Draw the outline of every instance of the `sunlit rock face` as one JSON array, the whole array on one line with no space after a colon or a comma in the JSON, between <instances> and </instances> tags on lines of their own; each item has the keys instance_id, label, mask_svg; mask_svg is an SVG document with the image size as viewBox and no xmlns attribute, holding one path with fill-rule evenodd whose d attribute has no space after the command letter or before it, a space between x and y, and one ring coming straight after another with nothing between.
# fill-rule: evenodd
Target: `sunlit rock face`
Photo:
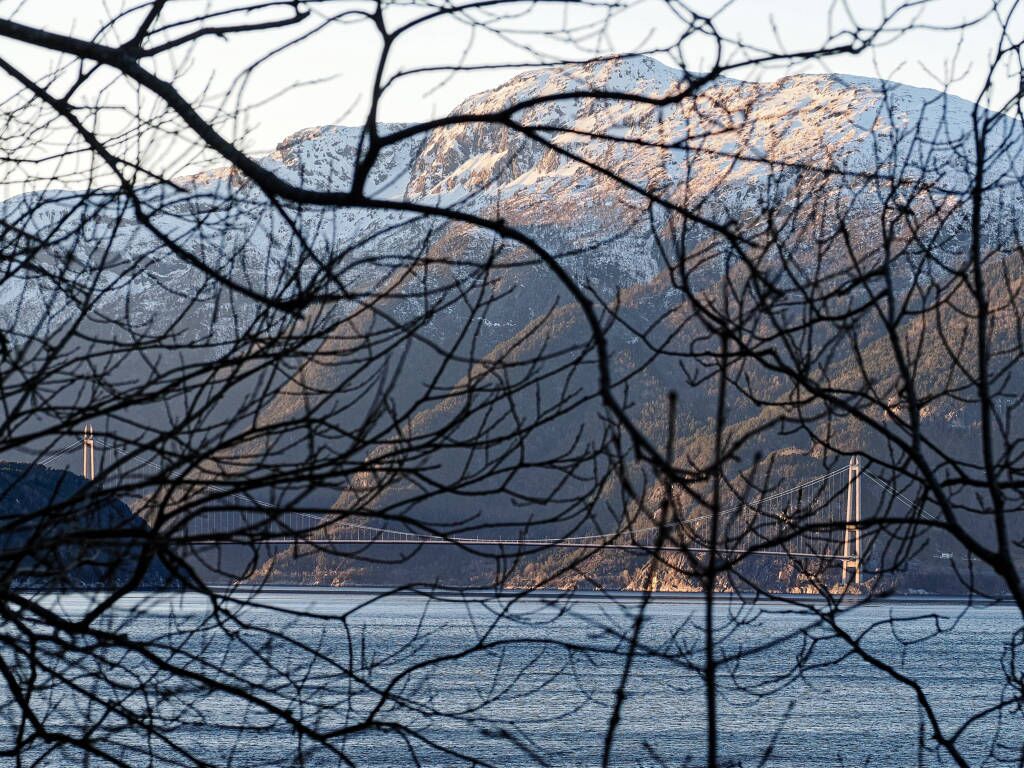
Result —
<instances>
[{"instance_id":1,"label":"sunlit rock face","mask_svg":"<svg viewBox=\"0 0 1024 768\"><path fill-rule=\"evenodd\" d=\"M627 281L647 278L659 266L653 257L651 211L656 233L672 206L698 220L730 226L813 195L830 201L831 213L838 218L853 210L877 210L891 190L864 178L872 173L901 179L913 205L940 207L967 194L973 173L975 105L931 91L876 80L835 75L798 75L759 85L721 78L708 82L648 58L636 57L592 64L531 71L465 101L454 114L488 116L480 122L460 123L431 132L418 154L408 195L466 209L499 211L503 219L532 231L550 227L540 239L560 251L588 247L588 267L595 262L619 268L608 276ZM1021 137L1016 121L998 120L988 140L999 152L985 162L985 179L1019 199ZM602 241L619 236L624 241L604 248Z\"/></svg>"}]
</instances>

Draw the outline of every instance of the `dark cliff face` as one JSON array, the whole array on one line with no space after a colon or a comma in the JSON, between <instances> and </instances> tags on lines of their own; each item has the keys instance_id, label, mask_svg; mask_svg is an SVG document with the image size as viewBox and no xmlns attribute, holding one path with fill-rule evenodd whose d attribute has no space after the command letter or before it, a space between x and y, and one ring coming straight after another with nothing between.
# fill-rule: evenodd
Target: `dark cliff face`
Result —
<instances>
[{"instance_id":1,"label":"dark cliff face","mask_svg":"<svg viewBox=\"0 0 1024 768\"><path fill-rule=\"evenodd\" d=\"M179 583L154 553L151 529L122 502L91 487L88 481L69 472L16 463L2 463L0 467L0 584L9 588L52 589L143 587L148 588L175 588Z\"/></svg>"}]
</instances>

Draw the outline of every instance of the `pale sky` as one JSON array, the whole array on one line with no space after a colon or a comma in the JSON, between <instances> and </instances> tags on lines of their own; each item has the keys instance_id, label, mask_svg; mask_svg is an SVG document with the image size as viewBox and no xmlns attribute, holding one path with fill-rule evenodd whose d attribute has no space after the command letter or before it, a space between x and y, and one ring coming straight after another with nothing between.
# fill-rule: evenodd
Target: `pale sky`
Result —
<instances>
[{"instance_id":1,"label":"pale sky","mask_svg":"<svg viewBox=\"0 0 1024 768\"><path fill-rule=\"evenodd\" d=\"M239 102L246 107L246 121L224 125L221 129L253 151L272 148L281 138L301 128L330 123L356 124L365 116L369 86L380 48L379 38L369 21L326 20L326 14L371 6L354 1L312 6L313 17L300 28L253 33L228 39L208 38L191 50L188 59L162 57L155 66L158 74L173 78L183 92L211 108L213 100L200 98L204 88L230 96L223 108L232 113ZM517 39L539 49L540 55L528 54L487 33L472 36L468 26L451 20L437 21L398 41L390 59L392 72L412 66L456 64L466 50L469 63L517 62L546 55L579 58L596 53L624 53L666 45L677 38L682 24L664 0L640 0L613 16L599 40L587 39L582 47L524 34L530 31L582 25L605 17L605 11L577 9L563 17L563 6L522 5L523 15L505 24L520 33ZM846 74L881 76L914 85L938 88L950 80L949 91L975 101L998 39L994 16L963 35L932 29L889 37L868 56L841 56L801 66L802 70L826 68ZM714 13L716 27L726 36L739 38L744 44L791 51L818 48L831 30L850 28L849 14L830 3L811 0L738 0L728 4L698 1L701 12ZM409 79L390 90L382 103L380 120L406 122L445 114L467 96L511 77L516 69L489 70L459 75L446 82L438 74ZM0 16L53 30L90 38L121 0L0 0ZM956 24L980 12L983 4L967 0L936 0L925 7L915 21L935 26ZM40 81L58 59L4 40L0 55ZM120 101L130 105L125 121L139 118L138 96L114 80L99 77L95 87L108 86L102 101L113 109L103 125L116 132ZM241 101L230 85L239 73L273 47L318 28L316 33L257 68L246 82ZM711 50L704 38L687 43L681 53L691 71L706 70ZM862 24L874 24L882 7L895 7L895 2L851 1ZM223 9L228 3L178 0L169 4L168 18L197 12L207 5ZM731 74L749 79L773 79L794 67L757 71L747 68ZM396 4L385 18L391 27L423 10L419 4L413 12ZM1000 72L999 94L1016 86L1018 72ZM0 94L10 94L14 83L0 78ZM176 161L186 165L196 159L183 156ZM913 19L908 12L899 18L908 25ZM1023 27L1013 18L1010 27Z\"/></svg>"}]
</instances>

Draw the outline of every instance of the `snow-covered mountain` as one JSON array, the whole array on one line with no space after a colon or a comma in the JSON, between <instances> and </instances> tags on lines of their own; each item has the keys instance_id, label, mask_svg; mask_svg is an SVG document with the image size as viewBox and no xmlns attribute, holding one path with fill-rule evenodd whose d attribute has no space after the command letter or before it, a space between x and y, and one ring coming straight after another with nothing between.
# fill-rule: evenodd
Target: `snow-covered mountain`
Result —
<instances>
[{"instance_id":1,"label":"snow-covered mountain","mask_svg":"<svg viewBox=\"0 0 1024 768\"><path fill-rule=\"evenodd\" d=\"M94 313L125 318L134 327L154 334L178 332L199 341L229 341L253 311L244 298L233 297L230 312L216 309L229 299L223 284L211 277L213 271L265 296L285 295L296 290L306 276L324 271L322 260L375 227L385 227L397 217L349 210L276 207L257 188L231 168L220 168L138 188L133 199L112 188L89 193L51 192L19 196L0 204L0 216L6 225L0 246L11 261L25 263L28 268L11 270L0 282L0 327L15 341L52 332L78 315L83 296ZM342 126L327 126L302 131L283 140L273 152L259 160L262 165L289 182L316 189L344 188L350 179L361 130ZM385 152L368 179L367 192L376 196L401 199L408 184L414 145L408 142Z\"/></svg>"},{"instance_id":2,"label":"snow-covered mountain","mask_svg":"<svg viewBox=\"0 0 1024 768\"><path fill-rule=\"evenodd\" d=\"M497 217L531 234L589 284L608 291L647 281L664 266L658 254L675 206L709 225L754 219L767 207L783 208L801 193L829 199L836 217L875 209L891 189L861 177L880 173L901 179L910 205L950 208L944 227L955 233L975 168L975 126L990 120L983 181L1007 210L1020 210L1024 144L1017 121L995 117L958 98L884 81L835 75L798 75L763 84L717 78L690 94L687 74L648 57L630 58L528 71L466 100L454 114L487 116L479 122L458 122L389 147L373 167L366 193L386 201L412 200ZM83 310L122 318L153 333L178 331L183 337L228 342L254 311L243 296L232 296L230 312L222 309L226 291L202 265L257 293L288 297L318 279L321 285L353 285L385 279L392 266L416 253L427 235L437 240L443 220L428 223L397 210L274 206L236 170L222 168L137 190L134 202L115 190L29 194L4 202L0 210L5 226L0 247L8 262L23 265L0 276L0 328L13 342L51 332ZM347 190L359 149L360 129L326 125L294 133L259 162L289 182L318 190ZM484 243L459 230L463 249ZM381 125L384 136L401 126Z\"/></svg>"}]
</instances>

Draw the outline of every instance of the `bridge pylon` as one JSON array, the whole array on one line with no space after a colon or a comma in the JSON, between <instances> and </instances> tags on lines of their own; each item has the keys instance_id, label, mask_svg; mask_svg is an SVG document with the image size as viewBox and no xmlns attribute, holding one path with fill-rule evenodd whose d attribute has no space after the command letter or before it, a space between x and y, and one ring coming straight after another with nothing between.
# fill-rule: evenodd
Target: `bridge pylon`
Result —
<instances>
[{"instance_id":1,"label":"bridge pylon","mask_svg":"<svg viewBox=\"0 0 1024 768\"><path fill-rule=\"evenodd\" d=\"M861 483L859 457L852 457L849 464L846 503L846 511L843 542L842 565L842 577L843 583L847 583L851 570L853 576L852 580L854 584L860 584L862 579L861 522Z\"/></svg>"},{"instance_id":2,"label":"bridge pylon","mask_svg":"<svg viewBox=\"0 0 1024 768\"><path fill-rule=\"evenodd\" d=\"M83 432L82 447L83 451L82 460L83 469L82 474L85 479L90 480L95 480L94 432L92 425L86 425Z\"/></svg>"}]
</instances>

